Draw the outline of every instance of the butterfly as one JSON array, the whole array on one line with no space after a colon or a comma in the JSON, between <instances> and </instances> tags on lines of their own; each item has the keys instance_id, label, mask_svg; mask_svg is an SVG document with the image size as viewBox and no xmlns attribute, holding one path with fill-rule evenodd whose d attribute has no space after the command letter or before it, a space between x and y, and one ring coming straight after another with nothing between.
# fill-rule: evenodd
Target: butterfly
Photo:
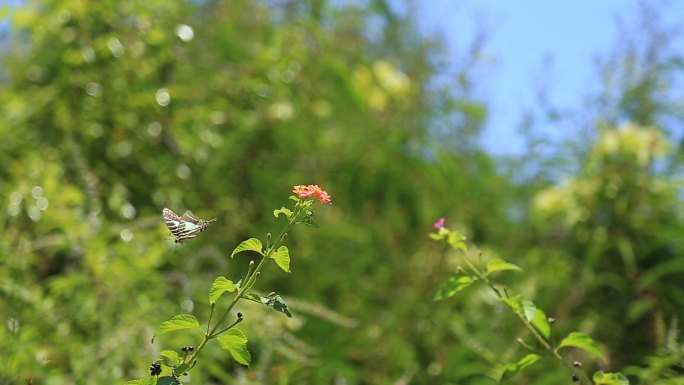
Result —
<instances>
[{"instance_id":1,"label":"butterfly","mask_svg":"<svg viewBox=\"0 0 684 385\"><path fill-rule=\"evenodd\" d=\"M198 233L205 231L207 228L209 223L216 221L217 217L207 221L200 219L194 215L191 211L186 211L181 217L173 211L167 208L163 208L162 215L165 223L175 238L175 242L179 243L196 237Z\"/></svg>"}]
</instances>

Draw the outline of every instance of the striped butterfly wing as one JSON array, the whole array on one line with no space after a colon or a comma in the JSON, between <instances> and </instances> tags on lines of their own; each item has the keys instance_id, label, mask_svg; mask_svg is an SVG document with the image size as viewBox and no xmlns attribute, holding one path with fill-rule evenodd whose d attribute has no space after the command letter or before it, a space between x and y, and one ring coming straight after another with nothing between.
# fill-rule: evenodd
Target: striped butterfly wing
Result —
<instances>
[{"instance_id":1,"label":"striped butterfly wing","mask_svg":"<svg viewBox=\"0 0 684 385\"><path fill-rule=\"evenodd\" d=\"M188 221L186 217L181 217L171 210L167 208L164 208L162 214L166 225L175 238L175 242L179 243L196 237L199 232L203 231L206 227L206 225L202 228L201 224L195 223L192 221Z\"/></svg>"},{"instance_id":2,"label":"striped butterfly wing","mask_svg":"<svg viewBox=\"0 0 684 385\"><path fill-rule=\"evenodd\" d=\"M190 211L188 209L183 215L182 219L186 220L185 221L193 224L199 226L199 232L202 232L206 230L209 223L213 222L217 220L217 218L214 218L210 220L204 220L199 218Z\"/></svg>"}]
</instances>

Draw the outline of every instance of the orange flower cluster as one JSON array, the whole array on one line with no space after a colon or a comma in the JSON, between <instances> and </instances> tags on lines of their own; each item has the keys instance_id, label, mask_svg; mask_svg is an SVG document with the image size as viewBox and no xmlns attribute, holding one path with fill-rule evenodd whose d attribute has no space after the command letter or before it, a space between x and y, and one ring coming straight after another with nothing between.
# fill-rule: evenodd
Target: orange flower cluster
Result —
<instances>
[{"instance_id":1,"label":"orange flower cluster","mask_svg":"<svg viewBox=\"0 0 684 385\"><path fill-rule=\"evenodd\" d=\"M293 192L298 198L303 199L315 199L324 204L332 204L331 198L329 194L325 191L321 189L318 185L310 185L306 186L302 185L298 185L293 187Z\"/></svg>"}]
</instances>

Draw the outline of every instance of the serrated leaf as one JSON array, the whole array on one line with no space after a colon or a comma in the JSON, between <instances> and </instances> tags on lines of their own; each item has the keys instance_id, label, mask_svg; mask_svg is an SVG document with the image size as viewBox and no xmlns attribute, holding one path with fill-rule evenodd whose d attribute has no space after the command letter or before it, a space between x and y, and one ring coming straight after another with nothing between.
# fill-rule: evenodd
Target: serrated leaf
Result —
<instances>
[{"instance_id":1,"label":"serrated leaf","mask_svg":"<svg viewBox=\"0 0 684 385\"><path fill-rule=\"evenodd\" d=\"M157 380L156 385L182 385L182 383L176 378L172 376L162 376L164 377L159 377Z\"/></svg>"},{"instance_id":2,"label":"serrated leaf","mask_svg":"<svg viewBox=\"0 0 684 385\"><path fill-rule=\"evenodd\" d=\"M233 258L235 254L246 251L254 251L262 255L263 255L263 247L262 242L258 239L254 238L250 238L242 242L235 248L231 254L231 258Z\"/></svg>"},{"instance_id":3,"label":"serrated leaf","mask_svg":"<svg viewBox=\"0 0 684 385\"><path fill-rule=\"evenodd\" d=\"M449 298L453 296L458 292L464 289L469 286L474 282L475 282L475 278L470 276L451 276L447 281L438 291L435 296L434 300L441 300Z\"/></svg>"},{"instance_id":4,"label":"serrated leaf","mask_svg":"<svg viewBox=\"0 0 684 385\"><path fill-rule=\"evenodd\" d=\"M262 304L262 298L258 295L254 293L247 293L249 294L244 294L243 293L242 298L255 302Z\"/></svg>"},{"instance_id":5,"label":"serrated leaf","mask_svg":"<svg viewBox=\"0 0 684 385\"><path fill-rule=\"evenodd\" d=\"M155 336L157 336L173 331L185 329L199 329L200 326L197 320L194 316L187 314L181 314L175 316L170 320L161 323L155 332Z\"/></svg>"},{"instance_id":6,"label":"serrated leaf","mask_svg":"<svg viewBox=\"0 0 684 385\"><path fill-rule=\"evenodd\" d=\"M572 332L560 342L556 350L559 350L564 347L574 347L582 349L602 359L606 359L605 358L598 345L594 340L585 333L581 332Z\"/></svg>"},{"instance_id":7,"label":"serrated leaf","mask_svg":"<svg viewBox=\"0 0 684 385\"><path fill-rule=\"evenodd\" d=\"M629 385L629 381L626 376L619 372L615 373L605 373L601 371L596 371L593 376L592 379L595 385Z\"/></svg>"},{"instance_id":8,"label":"serrated leaf","mask_svg":"<svg viewBox=\"0 0 684 385\"><path fill-rule=\"evenodd\" d=\"M514 264L509 263L501 259L495 259L488 262L485 269L485 275L489 275L494 272L501 271L523 271L520 267Z\"/></svg>"},{"instance_id":9,"label":"serrated leaf","mask_svg":"<svg viewBox=\"0 0 684 385\"><path fill-rule=\"evenodd\" d=\"M534 317L531 322L534 327L548 340L550 337L550 326L548 321L548 317L546 315L541 309L537 309Z\"/></svg>"},{"instance_id":10,"label":"serrated leaf","mask_svg":"<svg viewBox=\"0 0 684 385\"><path fill-rule=\"evenodd\" d=\"M292 318L292 315L289 310L287 305L284 301L281 296L276 294L273 294L266 297L261 297L261 302L268 307L277 312L280 312L286 315L287 317Z\"/></svg>"},{"instance_id":11,"label":"serrated leaf","mask_svg":"<svg viewBox=\"0 0 684 385\"><path fill-rule=\"evenodd\" d=\"M521 315L529 322L533 320L537 311L536 307L532 301L523 298L519 295L512 297L504 297L502 300L511 307L512 310Z\"/></svg>"},{"instance_id":12,"label":"serrated leaf","mask_svg":"<svg viewBox=\"0 0 684 385\"><path fill-rule=\"evenodd\" d=\"M144 379L138 379L134 380L130 380L124 383L123 385L148 385L150 384L150 380Z\"/></svg>"},{"instance_id":13,"label":"serrated leaf","mask_svg":"<svg viewBox=\"0 0 684 385\"><path fill-rule=\"evenodd\" d=\"M229 351L232 357L241 364L249 366L251 360L251 356L246 345L248 341L246 335L237 329L230 329L227 333L217 337L218 342L220 343L221 347Z\"/></svg>"},{"instance_id":14,"label":"serrated leaf","mask_svg":"<svg viewBox=\"0 0 684 385\"><path fill-rule=\"evenodd\" d=\"M271 256L275 261L278 266L284 271L290 273L290 258L288 248L285 246L280 246Z\"/></svg>"},{"instance_id":15,"label":"serrated leaf","mask_svg":"<svg viewBox=\"0 0 684 385\"><path fill-rule=\"evenodd\" d=\"M294 213L290 210L284 207L279 208L281 209L277 209L273 211L273 214L277 219L279 215L282 214L286 215L287 218L291 218L293 214Z\"/></svg>"},{"instance_id":16,"label":"serrated leaf","mask_svg":"<svg viewBox=\"0 0 684 385\"><path fill-rule=\"evenodd\" d=\"M525 368L533 364L542 358L540 356L532 353L527 355L518 361L514 363L510 363L505 366L500 381L502 383L509 380L513 376L521 371Z\"/></svg>"},{"instance_id":17,"label":"serrated leaf","mask_svg":"<svg viewBox=\"0 0 684 385\"><path fill-rule=\"evenodd\" d=\"M210 290L209 296L209 300L210 304L215 303L222 294L226 292L232 292L236 290L236 287L232 281L222 276L218 276L214 281Z\"/></svg>"},{"instance_id":18,"label":"serrated leaf","mask_svg":"<svg viewBox=\"0 0 684 385\"><path fill-rule=\"evenodd\" d=\"M160 356L166 358L170 361L171 366L175 366L181 362L181 358L179 354L175 351L171 350L164 350L160 352Z\"/></svg>"}]
</instances>

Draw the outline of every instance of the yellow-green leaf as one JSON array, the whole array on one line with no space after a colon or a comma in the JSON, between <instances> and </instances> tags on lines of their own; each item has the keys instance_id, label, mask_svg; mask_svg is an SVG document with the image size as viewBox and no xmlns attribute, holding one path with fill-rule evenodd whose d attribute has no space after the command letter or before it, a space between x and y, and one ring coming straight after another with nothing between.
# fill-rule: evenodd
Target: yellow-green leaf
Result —
<instances>
[{"instance_id":1,"label":"yellow-green leaf","mask_svg":"<svg viewBox=\"0 0 684 385\"><path fill-rule=\"evenodd\" d=\"M209 295L209 300L210 304L215 303L221 295L225 292L232 292L236 290L236 288L233 282L222 276L218 276L214 281L211 288Z\"/></svg>"},{"instance_id":2,"label":"yellow-green leaf","mask_svg":"<svg viewBox=\"0 0 684 385\"><path fill-rule=\"evenodd\" d=\"M200 326L197 320L194 316L187 314L182 314L174 316L171 320L169 320L161 323L155 332L155 336L161 335L169 332L178 330L187 329L199 329Z\"/></svg>"},{"instance_id":3,"label":"yellow-green leaf","mask_svg":"<svg viewBox=\"0 0 684 385\"><path fill-rule=\"evenodd\" d=\"M488 262L486 266L485 273L487 276L494 272L499 271L511 271L509 270L518 271L523 271L520 267L514 264L509 263L501 259L495 259Z\"/></svg>"},{"instance_id":4,"label":"yellow-green leaf","mask_svg":"<svg viewBox=\"0 0 684 385\"><path fill-rule=\"evenodd\" d=\"M232 357L241 364L249 366L251 360L251 356L246 345L248 341L246 335L237 329L230 329L227 333L217 337L218 342L220 343L221 347L229 351Z\"/></svg>"},{"instance_id":5,"label":"yellow-green leaf","mask_svg":"<svg viewBox=\"0 0 684 385\"><path fill-rule=\"evenodd\" d=\"M254 238L250 238L242 242L235 248L231 254L231 259L238 253L246 251L254 251L262 255L263 255L263 247L262 242L258 239Z\"/></svg>"},{"instance_id":6,"label":"yellow-green leaf","mask_svg":"<svg viewBox=\"0 0 684 385\"><path fill-rule=\"evenodd\" d=\"M290 258L288 248L285 246L280 246L271 256L275 261L278 266L284 271L290 273Z\"/></svg>"},{"instance_id":7,"label":"yellow-green leaf","mask_svg":"<svg viewBox=\"0 0 684 385\"><path fill-rule=\"evenodd\" d=\"M581 332L572 332L559 343L557 350L558 350L564 347L574 347L582 349L602 359L606 359L605 358L598 345L594 340L585 333Z\"/></svg>"}]
</instances>

